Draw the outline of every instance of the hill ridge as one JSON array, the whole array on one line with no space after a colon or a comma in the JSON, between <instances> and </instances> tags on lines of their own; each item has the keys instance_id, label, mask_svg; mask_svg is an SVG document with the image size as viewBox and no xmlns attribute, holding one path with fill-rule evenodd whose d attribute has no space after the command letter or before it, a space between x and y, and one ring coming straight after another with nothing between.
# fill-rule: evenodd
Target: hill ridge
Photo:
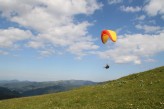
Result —
<instances>
[{"instance_id":1,"label":"hill ridge","mask_svg":"<svg viewBox=\"0 0 164 109\"><path fill-rule=\"evenodd\" d=\"M147 71L139 73L129 75L116 80L104 82L104 83L92 86L86 86L69 91L65 92L62 92L54 94L49 94L38 96L21 98L8 100L0 101L0 107L3 109L57 109L138 109L163 109L164 107L164 66L157 68Z\"/></svg>"}]
</instances>

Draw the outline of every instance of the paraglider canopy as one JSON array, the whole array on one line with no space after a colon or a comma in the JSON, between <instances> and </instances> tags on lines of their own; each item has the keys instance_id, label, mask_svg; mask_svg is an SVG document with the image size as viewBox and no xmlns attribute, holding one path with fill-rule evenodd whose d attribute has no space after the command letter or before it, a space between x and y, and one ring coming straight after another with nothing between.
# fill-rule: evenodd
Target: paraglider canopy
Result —
<instances>
[{"instance_id":1,"label":"paraglider canopy","mask_svg":"<svg viewBox=\"0 0 164 109\"><path fill-rule=\"evenodd\" d=\"M101 39L103 44L105 44L109 38L114 42L116 42L117 38L116 32L111 30L103 30L101 33Z\"/></svg>"}]
</instances>

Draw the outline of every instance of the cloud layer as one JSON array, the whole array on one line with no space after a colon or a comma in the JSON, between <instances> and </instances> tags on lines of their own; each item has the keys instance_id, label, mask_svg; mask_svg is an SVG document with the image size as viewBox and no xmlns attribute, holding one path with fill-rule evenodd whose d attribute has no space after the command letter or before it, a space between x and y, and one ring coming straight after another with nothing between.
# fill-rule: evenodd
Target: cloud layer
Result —
<instances>
[{"instance_id":1,"label":"cloud layer","mask_svg":"<svg viewBox=\"0 0 164 109\"><path fill-rule=\"evenodd\" d=\"M110 59L117 63L125 63L132 62L136 64L140 64L143 57L148 59L152 61L151 56L164 50L164 46L162 44L164 41L163 35L164 36L163 28L159 26L153 25L149 25L145 23L133 24L134 28L138 30L143 30L145 34L122 34L119 38L117 43L113 47L113 49L109 49L103 52L99 51L99 47L96 43L95 39L88 32L88 27L93 26L92 22L88 22L87 20L79 21L76 18L77 15L85 15L89 16L96 12L96 10L101 9L103 5L95 0L34 0L0 0L0 16L6 19L11 22L17 23L20 27L11 27L3 29L0 29L0 48L6 48L10 49L12 48L27 47L31 48L36 49L38 53L42 56L47 56L57 54L70 53L76 55L76 57L80 59L83 56L93 53L103 58ZM133 13L138 12L142 12L142 15L139 15L135 20L145 21L147 19L147 15L150 16L155 16L159 15L164 19L164 2L160 0L150 0L143 6L128 6L122 5L120 8L122 12ZM120 3L120 6L123 0L108 0L108 4L112 5ZM0 54L6 55L8 52L0 49ZM147 14L143 14L144 11ZM24 42L23 44L18 42Z\"/></svg>"},{"instance_id":2,"label":"cloud layer","mask_svg":"<svg viewBox=\"0 0 164 109\"><path fill-rule=\"evenodd\" d=\"M164 1L162 0L149 0L149 1L144 8L145 12L150 16L155 16L159 14L160 15L164 16L164 7L163 9L164 5Z\"/></svg>"},{"instance_id":3,"label":"cloud layer","mask_svg":"<svg viewBox=\"0 0 164 109\"><path fill-rule=\"evenodd\" d=\"M136 12L138 12L142 10L142 8L137 6L138 7L126 6L128 7L122 6L121 5L120 9L125 12L133 12L131 13Z\"/></svg>"},{"instance_id":4,"label":"cloud layer","mask_svg":"<svg viewBox=\"0 0 164 109\"><path fill-rule=\"evenodd\" d=\"M115 4L122 3L124 1L122 0L108 0L108 2L111 6L111 4Z\"/></svg>"},{"instance_id":5,"label":"cloud layer","mask_svg":"<svg viewBox=\"0 0 164 109\"><path fill-rule=\"evenodd\" d=\"M15 43L21 41L31 38L33 36L31 32L27 30L25 30L27 31L16 28L9 28L7 29L0 29L0 47L3 48L13 48L18 47L17 43Z\"/></svg>"},{"instance_id":6,"label":"cloud layer","mask_svg":"<svg viewBox=\"0 0 164 109\"><path fill-rule=\"evenodd\" d=\"M29 31L23 30L16 28L11 30L11 29L2 30L0 31L0 35L6 34L9 33L5 31L13 32L18 31L20 31L16 34L13 34L13 36L8 36L8 38L6 38L0 37L0 41L2 42L0 46L11 46L18 40L22 40L27 38L31 38L30 39L25 46L30 47L40 50L40 53L45 54L50 54L45 52L47 48L53 48L55 52L55 50L60 47L65 49L65 50L69 52L77 55L80 56L84 54L85 50L93 50L98 48L98 46L93 43L93 38L88 34L87 29L92 24L86 21L80 22L75 22L75 15L81 14L88 15L93 14L94 12L102 7L102 4L100 4L95 0L80 0L78 1L74 0L74 1L70 0L64 1L66 0L34 0L36 1L30 0L27 1L23 0L0 0L0 8L1 16L7 18L9 21L17 23L22 27L35 31L37 34L32 37ZM19 37L19 32L23 32L20 34L28 34L28 37L27 35L23 35L23 37Z\"/></svg>"}]
</instances>

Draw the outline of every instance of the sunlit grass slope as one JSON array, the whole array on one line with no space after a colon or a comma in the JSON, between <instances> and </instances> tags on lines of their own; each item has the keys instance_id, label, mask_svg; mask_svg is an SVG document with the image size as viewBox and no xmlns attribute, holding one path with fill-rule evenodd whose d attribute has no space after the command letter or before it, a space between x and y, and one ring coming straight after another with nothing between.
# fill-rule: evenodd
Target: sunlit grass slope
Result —
<instances>
[{"instance_id":1,"label":"sunlit grass slope","mask_svg":"<svg viewBox=\"0 0 164 109\"><path fill-rule=\"evenodd\" d=\"M0 101L0 109L164 109L164 67L160 67L152 70L135 74L124 77L117 80L106 82L96 85L92 86L88 86L76 89L70 91L53 94L48 94L40 96L29 97L14 99Z\"/></svg>"}]
</instances>

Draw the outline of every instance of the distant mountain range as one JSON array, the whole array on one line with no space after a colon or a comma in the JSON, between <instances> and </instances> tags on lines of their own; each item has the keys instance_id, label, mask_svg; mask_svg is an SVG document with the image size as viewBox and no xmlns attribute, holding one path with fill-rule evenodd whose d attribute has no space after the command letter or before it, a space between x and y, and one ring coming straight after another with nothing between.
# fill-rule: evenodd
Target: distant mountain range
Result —
<instances>
[{"instance_id":1,"label":"distant mountain range","mask_svg":"<svg viewBox=\"0 0 164 109\"><path fill-rule=\"evenodd\" d=\"M2 99L6 99L18 97L21 97L20 93L16 91L13 91L9 89L4 87L0 87L0 101Z\"/></svg>"},{"instance_id":2,"label":"distant mountain range","mask_svg":"<svg viewBox=\"0 0 164 109\"><path fill-rule=\"evenodd\" d=\"M0 99L4 99L18 97L29 96L45 94L59 92L70 90L74 88L77 88L82 86L98 84L96 82L80 80L68 80L56 81L40 82L25 81L11 80L10 81L4 80L0 80ZM12 95L13 96L8 96L8 95Z\"/></svg>"}]
</instances>

